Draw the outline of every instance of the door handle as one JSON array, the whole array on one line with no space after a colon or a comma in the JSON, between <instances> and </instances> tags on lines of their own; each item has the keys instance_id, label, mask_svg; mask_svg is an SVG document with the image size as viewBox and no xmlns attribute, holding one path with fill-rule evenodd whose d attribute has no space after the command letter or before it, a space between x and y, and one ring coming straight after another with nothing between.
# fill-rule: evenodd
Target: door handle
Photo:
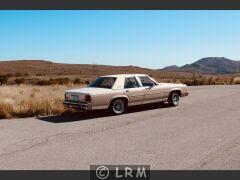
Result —
<instances>
[{"instance_id":1,"label":"door handle","mask_svg":"<svg viewBox=\"0 0 240 180\"><path fill-rule=\"evenodd\" d=\"M129 92L129 90L125 90L125 92Z\"/></svg>"}]
</instances>

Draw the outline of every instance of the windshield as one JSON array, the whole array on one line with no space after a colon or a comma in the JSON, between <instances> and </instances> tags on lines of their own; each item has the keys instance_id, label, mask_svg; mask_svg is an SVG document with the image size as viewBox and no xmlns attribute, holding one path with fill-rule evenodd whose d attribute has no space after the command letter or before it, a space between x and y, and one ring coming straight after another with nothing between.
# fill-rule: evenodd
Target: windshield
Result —
<instances>
[{"instance_id":1,"label":"windshield","mask_svg":"<svg viewBox=\"0 0 240 180\"><path fill-rule=\"evenodd\" d=\"M103 88L111 89L114 84L114 83L116 79L115 77L100 77L98 78L89 85L88 87Z\"/></svg>"}]
</instances>

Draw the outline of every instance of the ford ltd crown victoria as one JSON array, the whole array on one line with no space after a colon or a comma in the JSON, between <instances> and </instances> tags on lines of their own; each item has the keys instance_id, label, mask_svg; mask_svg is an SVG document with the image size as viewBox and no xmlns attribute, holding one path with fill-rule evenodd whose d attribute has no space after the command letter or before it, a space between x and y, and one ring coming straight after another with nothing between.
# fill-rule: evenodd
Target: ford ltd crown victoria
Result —
<instances>
[{"instance_id":1,"label":"ford ltd crown victoria","mask_svg":"<svg viewBox=\"0 0 240 180\"><path fill-rule=\"evenodd\" d=\"M84 88L69 90L65 91L65 99L63 104L69 108L72 108L85 110L108 109L114 114L118 115L124 113L128 106L139 105L150 103L159 102L168 102L170 106L179 106L180 97L187 96L189 93L186 84L163 83L159 83L149 76L144 74L120 74L118 75L110 75L98 77L97 79Z\"/></svg>"}]
</instances>

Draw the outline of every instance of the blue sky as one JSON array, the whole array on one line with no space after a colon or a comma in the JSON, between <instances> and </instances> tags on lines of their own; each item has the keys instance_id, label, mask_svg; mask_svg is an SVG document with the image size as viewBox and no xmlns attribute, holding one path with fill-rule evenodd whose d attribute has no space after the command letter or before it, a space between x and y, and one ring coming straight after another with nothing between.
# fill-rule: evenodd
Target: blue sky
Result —
<instances>
[{"instance_id":1,"label":"blue sky","mask_svg":"<svg viewBox=\"0 0 240 180\"><path fill-rule=\"evenodd\" d=\"M230 58L236 60L240 59L240 11L168 11L163 11L0 11L0 60L33 59L43 59L63 63L92 64L92 63L112 65L133 65L152 68L161 68L172 64L181 65L193 62L203 57L217 56Z\"/></svg>"}]
</instances>

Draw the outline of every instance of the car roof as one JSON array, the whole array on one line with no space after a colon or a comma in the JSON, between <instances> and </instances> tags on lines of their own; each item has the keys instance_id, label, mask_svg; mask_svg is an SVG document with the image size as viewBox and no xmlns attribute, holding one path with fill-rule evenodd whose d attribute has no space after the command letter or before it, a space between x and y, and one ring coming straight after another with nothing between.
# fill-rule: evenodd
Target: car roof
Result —
<instances>
[{"instance_id":1,"label":"car roof","mask_svg":"<svg viewBox=\"0 0 240 180\"><path fill-rule=\"evenodd\" d=\"M105 75L100 77L124 77L137 76L149 76L146 74L117 74L113 75Z\"/></svg>"}]
</instances>

